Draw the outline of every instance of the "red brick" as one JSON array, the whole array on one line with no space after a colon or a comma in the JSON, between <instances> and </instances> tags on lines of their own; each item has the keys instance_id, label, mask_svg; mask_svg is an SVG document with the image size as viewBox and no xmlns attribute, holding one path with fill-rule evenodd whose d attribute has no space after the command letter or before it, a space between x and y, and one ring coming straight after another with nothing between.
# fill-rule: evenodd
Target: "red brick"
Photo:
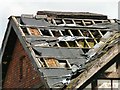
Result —
<instances>
[{"instance_id":1,"label":"red brick","mask_svg":"<svg viewBox=\"0 0 120 90\"><path fill-rule=\"evenodd\" d=\"M21 44L18 39L17 39L13 53L12 59L9 65L7 73L3 87L6 88L27 88L31 87L40 83L41 81L40 77L36 71L35 71L30 59L29 58ZM22 56L26 56L24 57L22 63L23 61L22 72L22 79L20 79L20 74L21 76L20 71L20 59ZM36 77L35 78L35 79L32 78Z\"/></svg>"}]
</instances>

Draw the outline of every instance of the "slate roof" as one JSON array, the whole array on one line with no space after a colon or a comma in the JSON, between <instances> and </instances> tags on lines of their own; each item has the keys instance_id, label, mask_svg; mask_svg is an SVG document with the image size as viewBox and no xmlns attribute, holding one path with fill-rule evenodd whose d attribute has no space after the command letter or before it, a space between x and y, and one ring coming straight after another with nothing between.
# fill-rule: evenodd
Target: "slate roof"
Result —
<instances>
[{"instance_id":1,"label":"slate roof","mask_svg":"<svg viewBox=\"0 0 120 90\"><path fill-rule=\"evenodd\" d=\"M114 19L107 19L107 16L105 15L89 13L85 13L61 12L40 11L39 11L38 12L36 16L30 15L26 15L24 14L20 16L14 16L10 17L10 21L12 19L15 24L16 22L16 27L20 31L16 31L17 34L23 45L23 47L30 47L25 50L32 56L31 60L35 63L34 65L38 70L46 81L46 82L50 88L62 88L67 85L75 78L83 72L86 68L86 64L96 59L100 55L103 48L108 48L110 45L113 46L117 40L113 40L113 42L109 45L110 40L109 39L114 35L118 33L119 34L118 28L119 24L118 25L118 20ZM85 16L84 18L79 16L81 16L81 15ZM3 50L4 50L4 46L3 44L2 49ZM3 42L4 43L5 43L5 38ZM7 32L6 30L6 36L8 31ZM97 18L93 18L96 17L97 15Z\"/></svg>"}]
</instances>

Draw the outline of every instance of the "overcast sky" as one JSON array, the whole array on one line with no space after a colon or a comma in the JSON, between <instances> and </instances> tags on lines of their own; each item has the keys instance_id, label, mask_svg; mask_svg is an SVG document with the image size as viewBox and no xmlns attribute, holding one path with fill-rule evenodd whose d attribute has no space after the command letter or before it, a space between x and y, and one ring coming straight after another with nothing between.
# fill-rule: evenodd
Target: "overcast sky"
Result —
<instances>
[{"instance_id":1,"label":"overcast sky","mask_svg":"<svg viewBox=\"0 0 120 90\"><path fill-rule=\"evenodd\" d=\"M45 10L60 11L69 11L90 12L103 14L108 15L108 17L113 19L118 18L118 1L120 0L98 0L100 1L94 0L0 0L0 47L4 36L4 35L7 25L8 21L8 17L10 17L12 15L16 16L14 15L29 14L33 14L35 15L37 11L41 10Z\"/></svg>"}]
</instances>

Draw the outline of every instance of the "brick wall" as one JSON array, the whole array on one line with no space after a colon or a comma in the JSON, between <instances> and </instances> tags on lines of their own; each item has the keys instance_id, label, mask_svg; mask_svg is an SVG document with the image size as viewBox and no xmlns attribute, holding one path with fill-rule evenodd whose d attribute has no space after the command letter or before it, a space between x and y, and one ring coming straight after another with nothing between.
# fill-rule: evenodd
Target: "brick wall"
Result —
<instances>
[{"instance_id":1,"label":"brick wall","mask_svg":"<svg viewBox=\"0 0 120 90\"><path fill-rule=\"evenodd\" d=\"M30 88L35 86L36 85L40 84L41 82L40 78L38 74L33 67L30 60L29 59L29 58L23 48L21 44L18 39L17 39L15 47L13 53L12 59L9 65L7 73L3 87L6 88Z\"/></svg>"}]
</instances>

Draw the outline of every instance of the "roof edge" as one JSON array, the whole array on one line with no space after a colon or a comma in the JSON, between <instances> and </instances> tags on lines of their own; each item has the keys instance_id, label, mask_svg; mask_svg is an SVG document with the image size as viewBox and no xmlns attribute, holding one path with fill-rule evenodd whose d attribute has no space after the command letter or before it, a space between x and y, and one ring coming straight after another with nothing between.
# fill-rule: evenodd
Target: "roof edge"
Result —
<instances>
[{"instance_id":1,"label":"roof edge","mask_svg":"<svg viewBox=\"0 0 120 90\"><path fill-rule=\"evenodd\" d=\"M60 12L56 11L39 11L38 10L37 15L47 15L49 17L53 17L66 18L75 18L88 19L107 19L107 15L100 14L87 12L64 12L58 11Z\"/></svg>"}]
</instances>

